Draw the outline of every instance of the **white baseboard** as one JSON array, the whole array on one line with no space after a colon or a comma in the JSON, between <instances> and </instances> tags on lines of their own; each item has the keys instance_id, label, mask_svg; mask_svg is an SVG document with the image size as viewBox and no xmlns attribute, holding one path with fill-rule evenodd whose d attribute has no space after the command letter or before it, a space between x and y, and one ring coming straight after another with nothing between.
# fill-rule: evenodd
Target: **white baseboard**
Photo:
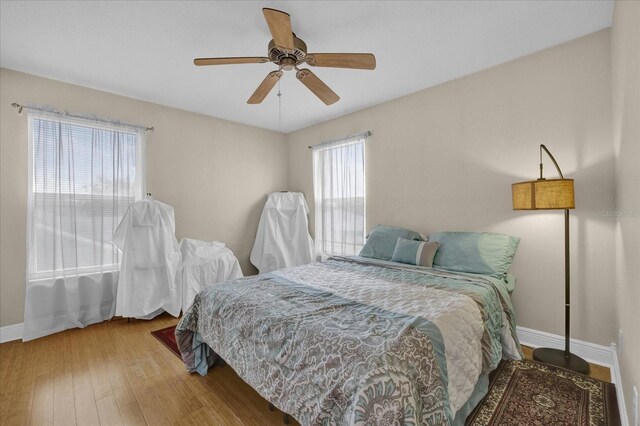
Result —
<instances>
[{"instance_id":1,"label":"white baseboard","mask_svg":"<svg viewBox=\"0 0 640 426\"><path fill-rule=\"evenodd\" d=\"M570 344L571 352L583 358L589 362L605 366L612 368L613 364L612 353L611 347L591 343L574 339L570 339ZM558 349L564 349L565 337L545 332L518 326L517 329L517 334L521 344L535 348L542 347L546 347Z\"/></svg>"},{"instance_id":2,"label":"white baseboard","mask_svg":"<svg viewBox=\"0 0 640 426\"><path fill-rule=\"evenodd\" d=\"M16 340L21 340L23 333L23 329L24 323L18 323L20 324L15 324L7 326L0 327L0 343L3 343Z\"/></svg>"},{"instance_id":3,"label":"white baseboard","mask_svg":"<svg viewBox=\"0 0 640 426\"><path fill-rule=\"evenodd\" d=\"M618 362L616 347L613 343L609 347L579 340L574 339L570 339L570 344L571 352L583 358L591 363L605 366L610 368L612 382L616 385L616 393L622 426L629 426L623 391L621 375ZM523 327L517 326L517 334L521 344L535 348L540 347L546 347L560 349L564 349L565 340L563 336L553 334Z\"/></svg>"},{"instance_id":4,"label":"white baseboard","mask_svg":"<svg viewBox=\"0 0 640 426\"><path fill-rule=\"evenodd\" d=\"M629 422L627 416L626 405L623 392L622 382L620 370L618 360L616 346L613 342L611 345L612 359L613 362L611 370L612 380L616 385L616 393L621 420L621 426L629 426Z\"/></svg>"}]
</instances>

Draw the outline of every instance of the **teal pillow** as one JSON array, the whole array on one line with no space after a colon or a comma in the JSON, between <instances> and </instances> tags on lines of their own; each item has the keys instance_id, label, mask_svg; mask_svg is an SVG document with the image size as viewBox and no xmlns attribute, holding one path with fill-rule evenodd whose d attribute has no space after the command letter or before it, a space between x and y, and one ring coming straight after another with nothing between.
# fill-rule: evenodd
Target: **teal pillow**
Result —
<instances>
[{"instance_id":1,"label":"teal pillow","mask_svg":"<svg viewBox=\"0 0 640 426\"><path fill-rule=\"evenodd\" d=\"M506 274L506 276L504 279L508 293L511 295L513 292L515 288L517 280L514 276L510 274Z\"/></svg>"},{"instance_id":2,"label":"teal pillow","mask_svg":"<svg viewBox=\"0 0 640 426\"><path fill-rule=\"evenodd\" d=\"M397 241L391 260L395 262L398 262L428 267L432 267L433 263L433 259L439 246L439 242L429 242L409 240L399 237Z\"/></svg>"},{"instance_id":3,"label":"teal pillow","mask_svg":"<svg viewBox=\"0 0 640 426\"><path fill-rule=\"evenodd\" d=\"M425 241L424 236L416 232L401 228L380 225L376 225L367 238L366 242L359 255L359 256L379 259L384 260L391 260L393 255L397 240L400 237L411 240Z\"/></svg>"},{"instance_id":4,"label":"teal pillow","mask_svg":"<svg viewBox=\"0 0 640 426\"><path fill-rule=\"evenodd\" d=\"M434 266L452 271L473 273L486 275L501 279L505 279L517 249L520 239L509 235L494 233L464 232L440 232L429 235L429 241L438 241L440 245L433 262Z\"/></svg>"}]
</instances>

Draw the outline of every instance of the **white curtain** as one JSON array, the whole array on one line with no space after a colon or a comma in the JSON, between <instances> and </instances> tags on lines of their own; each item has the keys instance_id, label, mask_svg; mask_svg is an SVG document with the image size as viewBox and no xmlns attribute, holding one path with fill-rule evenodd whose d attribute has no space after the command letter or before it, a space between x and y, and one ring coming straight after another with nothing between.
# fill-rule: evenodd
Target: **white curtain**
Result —
<instances>
[{"instance_id":1,"label":"white curtain","mask_svg":"<svg viewBox=\"0 0 640 426\"><path fill-rule=\"evenodd\" d=\"M313 148L314 193L315 203L315 233L316 251L320 256L341 255L358 255L364 243L365 233L365 140L362 136L346 140L333 144L320 145Z\"/></svg>"},{"instance_id":2,"label":"white curtain","mask_svg":"<svg viewBox=\"0 0 640 426\"><path fill-rule=\"evenodd\" d=\"M115 230L130 204L140 197L143 191L142 164L143 132L88 120L71 119L54 115L29 113L28 257L27 278L23 340L28 340L70 328L81 327L110 318L114 315L119 263L119 251L111 242Z\"/></svg>"}]
</instances>

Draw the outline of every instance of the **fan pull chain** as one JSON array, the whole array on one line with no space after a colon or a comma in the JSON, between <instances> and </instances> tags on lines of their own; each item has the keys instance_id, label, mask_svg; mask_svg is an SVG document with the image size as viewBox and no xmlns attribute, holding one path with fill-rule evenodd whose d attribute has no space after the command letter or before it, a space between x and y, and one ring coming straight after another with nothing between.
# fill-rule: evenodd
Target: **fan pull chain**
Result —
<instances>
[{"instance_id":1,"label":"fan pull chain","mask_svg":"<svg viewBox=\"0 0 640 426\"><path fill-rule=\"evenodd\" d=\"M278 80L278 92L277 94L278 98L279 118L279 130L282 130L282 123L281 104L281 99L282 101L281 94L281 89L280 91L281 86L281 82L282 81Z\"/></svg>"}]
</instances>

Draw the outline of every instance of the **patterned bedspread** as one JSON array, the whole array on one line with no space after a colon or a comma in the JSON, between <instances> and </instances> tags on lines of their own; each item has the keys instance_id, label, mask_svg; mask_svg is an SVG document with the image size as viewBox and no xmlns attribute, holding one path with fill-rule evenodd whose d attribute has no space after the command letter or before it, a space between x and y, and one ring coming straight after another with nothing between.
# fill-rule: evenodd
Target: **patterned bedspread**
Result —
<instances>
[{"instance_id":1,"label":"patterned bedspread","mask_svg":"<svg viewBox=\"0 0 640 426\"><path fill-rule=\"evenodd\" d=\"M204 374L219 355L250 385L269 401L304 425L389 424L451 424L457 412L471 396L480 376L494 369L501 358L520 359L511 304L503 283L492 278L359 258L333 258L323 263L314 263L211 286L198 295L176 328L178 344L188 370Z\"/></svg>"}]
</instances>

